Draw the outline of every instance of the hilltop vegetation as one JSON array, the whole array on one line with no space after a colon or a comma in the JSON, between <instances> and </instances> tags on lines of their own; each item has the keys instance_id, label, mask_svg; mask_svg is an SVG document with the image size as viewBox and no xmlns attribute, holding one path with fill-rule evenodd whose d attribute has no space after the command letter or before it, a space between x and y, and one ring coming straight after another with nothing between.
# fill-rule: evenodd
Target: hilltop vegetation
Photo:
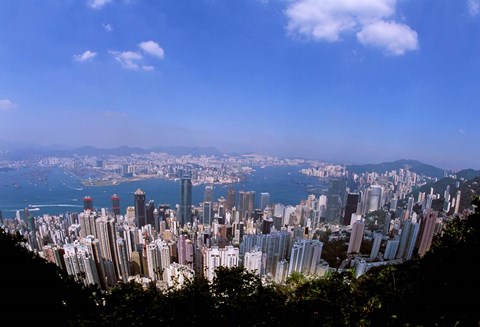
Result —
<instances>
[{"instance_id":1,"label":"hilltop vegetation","mask_svg":"<svg viewBox=\"0 0 480 327\"><path fill-rule=\"evenodd\" d=\"M265 284L256 276L239 267L233 268L218 268L216 277L212 283L202 278L195 279L179 287L160 292L153 286L145 290L137 283L120 284L107 294L75 283L62 272L25 249L18 238L1 232L0 237L3 267L1 271L2 289L0 300L3 312L24 312L23 321L33 318L36 323L43 322L53 326L180 326L201 324L219 326L478 326L480 319L477 279L477 273L472 264L480 260L480 222L479 201L478 196L474 201L477 210L466 219L453 218L448 223L441 237L436 238L430 251L422 258L415 258L402 264L373 268L359 278L355 278L353 272L333 273L323 278L310 279L300 274L292 274L285 285Z\"/></svg>"},{"instance_id":2,"label":"hilltop vegetation","mask_svg":"<svg viewBox=\"0 0 480 327\"><path fill-rule=\"evenodd\" d=\"M440 194L442 199L447 186L451 186L450 187L449 191L451 198L455 197L458 191L462 192L461 193L459 209L460 212L470 207L472 199L476 194L480 194L480 177L477 176L470 180L459 180L457 174L457 179L450 177L443 178L436 182L432 184L428 184L421 187L412 193L413 199L417 199L419 192L424 192L429 195L431 188L433 188L433 194ZM449 213L453 213L454 208L452 207ZM459 187L455 186L459 182Z\"/></svg>"},{"instance_id":3,"label":"hilltop vegetation","mask_svg":"<svg viewBox=\"0 0 480 327\"><path fill-rule=\"evenodd\" d=\"M443 169L436 167L432 165L425 164L419 161L415 160L406 159L403 159L392 162L385 162L377 164L351 165L347 166L347 170L352 173L355 173L359 174L369 172L386 173L384 172L388 171L403 169L407 169L418 174L427 176L435 178L441 178L445 176L445 172Z\"/></svg>"}]
</instances>

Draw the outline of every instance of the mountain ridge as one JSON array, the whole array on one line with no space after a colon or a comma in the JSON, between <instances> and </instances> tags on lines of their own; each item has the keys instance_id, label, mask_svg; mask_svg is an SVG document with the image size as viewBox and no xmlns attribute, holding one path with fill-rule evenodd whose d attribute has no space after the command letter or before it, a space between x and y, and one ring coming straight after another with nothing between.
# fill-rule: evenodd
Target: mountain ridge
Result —
<instances>
[{"instance_id":1,"label":"mountain ridge","mask_svg":"<svg viewBox=\"0 0 480 327\"><path fill-rule=\"evenodd\" d=\"M230 153L223 152L212 146L156 146L143 148L141 147L122 146L107 148L101 148L88 145L71 148L64 145L47 146L27 145L19 147L6 146L4 142L0 151L0 160L22 160L48 156L67 157L71 157L75 155L88 155L93 156L116 155L147 154L153 152L161 152L173 155L177 155L181 156L186 155L198 156L202 155L218 157L225 155L240 155L251 154L254 152ZM433 165L427 164L415 159L399 159L394 161L386 161L378 163L356 164L347 164L346 167L349 172L354 173L374 172L383 173L390 170L407 169L417 173L432 177L441 178L446 177L449 170L437 167ZM459 178L472 179L476 176L480 175L480 170L468 168L455 172ZM309 161L313 160L320 161L325 161L318 159L305 159L297 156L293 157L277 156L284 158L297 158Z\"/></svg>"},{"instance_id":2,"label":"mountain ridge","mask_svg":"<svg viewBox=\"0 0 480 327\"><path fill-rule=\"evenodd\" d=\"M371 172L383 173L387 171L403 169L407 169L416 173L424 175L431 177L442 178L446 176L446 170L432 165L423 163L417 160L411 159L400 159L395 161L389 162L384 162L376 164L348 165L346 167L349 172L360 174L360 173Z\"/></svg>"}]
</instances>

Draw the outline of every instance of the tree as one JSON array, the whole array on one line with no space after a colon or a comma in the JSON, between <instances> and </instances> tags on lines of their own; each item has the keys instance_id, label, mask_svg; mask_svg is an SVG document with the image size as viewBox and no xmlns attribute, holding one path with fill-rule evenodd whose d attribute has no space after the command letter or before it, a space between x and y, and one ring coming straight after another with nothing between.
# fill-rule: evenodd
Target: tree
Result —
<instances>
[{"instance_id":1,"label":"tree","mask_svg":"<svg viewBox=\"0 0 480 327\"><path fill-rule=\"evenodd\" d=\"M448 222L441 236L435 239L430 250L421 258L412 259L402 264L372 268L357 279L351 270L329 274L324 278L308 277L296 272L290 275L285 285L265 283L256 275L241 267L218 267L213 282L200 277L186 281L182 286L160 291L153 284L146 289L133 282L120 284L105 294L77 283L56 267L26 249L20 236L0 232L1 258L8 269L1 269L2 292L0 296L2 310L8 313L26 307L25 312L36 318L35 322L56 326L180 326L202 324L220 326L386 326L478 326L480 321L477 274L472 263L480 261L480 201L478 197L473 200L475 212L465 219L455 217Z\"/></svg>"},{"instance_id":2,"label":"tree","mask_svg":"<svg viewBox=\"0 0 480 327\"><path fill-rule=\"evenodd\" d=\"M78 283L63 270L42 258L37 254L28 250L25 246L26 240L19 234L11 234L0 228L0 261L2 265L0 272L1 289L0 296L0 305L2 312L12 314L21 311L17 316L23 322L30 319L38 325L61 326L67 326L72 321L76 320L81 316L96 315L97 302L95 301L98 290L94 287L88 287Z\"/></svg>"}]
</instances>

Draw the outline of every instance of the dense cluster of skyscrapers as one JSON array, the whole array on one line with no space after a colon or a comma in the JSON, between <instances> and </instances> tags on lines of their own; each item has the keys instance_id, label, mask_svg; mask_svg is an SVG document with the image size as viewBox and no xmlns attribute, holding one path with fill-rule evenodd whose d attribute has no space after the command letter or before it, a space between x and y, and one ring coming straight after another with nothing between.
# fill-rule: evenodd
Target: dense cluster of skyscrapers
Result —
<instances>
[{"instance_id":1,"label":"dense cluster of skyscrapers","mask_svg":"<svg viewBox=\"0 0 480 327\"><path fill-rule=\"evenodd\" d=\"M257 200L255 191L228 189L225 195L215 199L214 184L205 185L203 201L197 206L192 205L192 183L189 174L184 174L181 179L178 204L174 209L166 204L155 205L153 200L148 201L145 192L139 188L133 192L133 206L128 206L123 215L120 209L120 197L114 193L111 197L111 208L96 209L92 197L85 196L83 212L52 216L31 217L26 209L23 219L18 211L16 219L4 219L0 214L1 224L9 231L17 230L26 236L30 248L87 284L96 284L104 289L133 279L141 283L155 282L158 287L166 287L197 275L213 280L217 266L242 266L266 280L282 283L293 272L318 276L334 270L322 257L323 244L318 238L317 231L331 231L329 238L343 239L348 243L349 267L354 267L358 277L373 266L410 260L414 255L423 256L429 249L435 234L440 233L451 206L457 214L460 194L451 198L448 189L444 195L420 193L416 202L410 194L418 176L406 169L383 174L371 173L359 175L330 177L326 194L311 194L301 203L293 205L272 202L270 193L262 192ZM362 242L368 242L372 245L369 253L361 253ZM366 224L374 218L373 228ZM338 269L349 268L344 265Z\"/></svg>"}]
</instances>

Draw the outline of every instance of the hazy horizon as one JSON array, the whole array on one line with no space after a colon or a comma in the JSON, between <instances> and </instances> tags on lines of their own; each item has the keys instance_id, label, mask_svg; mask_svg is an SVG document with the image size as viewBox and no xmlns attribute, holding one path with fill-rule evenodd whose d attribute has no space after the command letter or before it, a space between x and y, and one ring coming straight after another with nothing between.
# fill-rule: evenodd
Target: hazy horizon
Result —
<instances>
[{"instance_id":1,"label":"hazy horizon","mask_svg":"<svg viewBox=\"0 0 480 327\"><path fill-rule=\"evenodd\" d=\"M394 158L390 160L370 161L353 161L349 159L301 156L302 155L296 156L282 155L274 153L247 151L222 151L213 145L200 146L182 145L176 145L164 146L160 145L148 147L142 146L134 146L122 145L111 147L97 147L99 146L85 144L80 146L71 146L63 144L54 144L47 146L41 146L37 144L11 144L7 146L8 142L3 142L0 138L0 152L3 145L5 150L6 149L13 151L32 150L42 150L46 151L50 150L55 151L70 151L86 147L90 147L101 150L111 150L124 147L131 148L149 149L164 148L191 148L216 150L223 154L230 155L235 155L256 154L270 156L275 156L280 158L299 159L310 161L321 161L332 164L351 165L355 165L378 164L392 162L402 160L412 160L420 162L427 165L431 165L444 170L451 170L478 169L474 167L452 167L445 167L432 162L421 161L416 158L405 157L403 158Z\"/></svg>"},{"instance_id":2,"label":"hazy horizon","mask_svg":"<svg viewBox=\"0 0 480 327\"><path fill-rule=\"evenodd\" d=\"M480 169L478 106L480 102L480 0L463 0L451 2L429 2L386 0L299 0L285 1L263 0L228 1L214 0L183 1L101 0L47 1L0 1L0 138L8 143L48 146L66 144L70 147L91 146L99 148L173 146L212 146L225 153L250 152L281 156L356 163L377 163L411 158L446 169Z\"/></svg>"}]
</instances>

